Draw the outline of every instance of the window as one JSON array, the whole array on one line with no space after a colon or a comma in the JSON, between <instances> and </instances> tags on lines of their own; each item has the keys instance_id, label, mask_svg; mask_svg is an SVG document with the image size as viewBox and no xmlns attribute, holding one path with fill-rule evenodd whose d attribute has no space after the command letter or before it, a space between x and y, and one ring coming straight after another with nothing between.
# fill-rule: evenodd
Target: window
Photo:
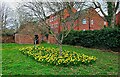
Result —
<instances>
[{"instance_id":1,"label":"window","mask_svg":"<svg viewBox=\"0 0 120 77\"><path fill-rule=\"evenodd\" d=\"M82 30L85 31L85 29Z\"/></svg>"},{"instance_id":2,"label":"window","mask_svg":"<svg viewBox=\"0 0 120 77\"><path fill-rule=\"evenodd\" d=\"M82 22L82 24L86 24L86 19L83 19Z\"/></svg>"},{"instance_id":3,"label":"window","mask_svg":"<svg viewBox=\"0 0 120 77\"><path fill-rule=\"evenodd\" d=\"M92 19L91 22L92 26L94 22Z\"/></svg>"},{"instance_id":4,"label":"window","mask_svg":"<svg viewBox=\"0 0 120 77\"><path fill-rule=\"evenodd\" d=\"M107 24L105 20L104 23L105 26Z\"/></svg>"}]
</instances>

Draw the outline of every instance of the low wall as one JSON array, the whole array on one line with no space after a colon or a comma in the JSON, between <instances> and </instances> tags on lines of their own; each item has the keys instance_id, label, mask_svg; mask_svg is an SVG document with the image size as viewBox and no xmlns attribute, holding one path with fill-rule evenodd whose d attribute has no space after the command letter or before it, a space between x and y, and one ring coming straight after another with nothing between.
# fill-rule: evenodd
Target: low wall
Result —
<instances>
[{"instance_id":1,"label":"low wall","mask_svg":"<svg viewBox=\"0 0 120 77\"><path fill-rule=\"evenodd\" d=\"M51 35L49 35L48 38L48 42L52 44L57 44L57 42L55 38Z\"/></svg>"},{"instance_id":2,"label":"low wall","mask_svg":"<svg viewBox=\"0 0 120 77\"><path fill-rule=\"evenodd\" d=\"M11 35L7 36L0 36L0 42L3 43L14 43L15 42L14 37L14 35Z\"/></svg>"},{"instance_id":3,"label":"low wall","mask_svg":"<svg viewBox=\"0 0 120 77\"><path fill-rule=\"evenodd\" d=\"M17 34L15 34L15 43L22 44L34 44L34 42L33 38L29 35Z\"/></svg>"},{"instance_id":4,"label":"low wall","mask_svg":"<svg viewBox=\"0 0 120 77\"><path fill-rule=\"evenodd\" d=\"M6 36L0 36L0 42L3 43L12 43L25 44L34 44L34 34L33 36L25 34L14 34L16 35ZM48 40L45 36L43 36L40 34L38 35L39 39L38 38L40 44L42 40L46 42L48 42L52 44L57 44L57 42L55 38L51 35L48 36Z\"/></svg>"},{"instance_id":5,"label":"low wall","mask_svg":"<svg viewBox=\"0 0 120 77\"><path fill-rule=\"evenodd\" d=\"M22 44L34 44L34 35L21 34L15 34L15 43ZM47 41L46 37L41 35L42 34L38 34L38 38L39 36L38 40L40 44L43 38L44 41Z\"/></svg>"}]
</instances>

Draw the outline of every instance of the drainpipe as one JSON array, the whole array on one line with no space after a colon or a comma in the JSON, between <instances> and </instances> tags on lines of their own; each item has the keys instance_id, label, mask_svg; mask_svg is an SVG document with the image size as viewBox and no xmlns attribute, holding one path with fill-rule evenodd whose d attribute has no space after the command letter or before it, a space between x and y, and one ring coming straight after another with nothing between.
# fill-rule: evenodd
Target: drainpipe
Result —
<instances>
[{"instance_id":1,"label":"drainpipe","mask_svg":"<svg viewBox=\"0 0 120 77\"><path fill-rule=\"evenodd\" d=\"M89 25L88 23L89 27L89 31L90 29L90 23L91 25L90 21L90 17L88 17L88 19Z\"/></svg>"}]
</instances>

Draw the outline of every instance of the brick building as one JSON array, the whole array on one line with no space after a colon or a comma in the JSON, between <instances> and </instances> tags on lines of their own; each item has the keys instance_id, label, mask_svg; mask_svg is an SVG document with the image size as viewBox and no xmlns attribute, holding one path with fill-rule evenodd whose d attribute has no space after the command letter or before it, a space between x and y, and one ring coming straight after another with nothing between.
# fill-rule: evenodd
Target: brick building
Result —
<instances>
[{"instance_id":1,"label":"brick building","mask_svg":"<svg viewBox=\"0 0 120 77\"><path fill-rule=\"evenodd\" d=\"M116 15L116 24L119 25L120 25L120 10Z\"/></svg>"},{"instance_id":2,"label":"brick building","mask_svg":"<svg viewBox=\"0 0 120 77\"><path fill-rule=\"evenodd\" d=\"M70 16L69 11L66 9L64 9L60 11L50 15L48 18L47 16L46 23L48 23L55 33L60 33L61 29L62 31L62 26L63 26L60 20L62 18L68 21L64 23L66 24L65 25L69 28L67 29L70 29L70 25L73 24L73 29L76 30L99 30L103 28L105 27L103 26L108 26L108 24L104 19L104 18L100 16L96 10L94 8L90 7L90 8L85 9L80 12L73 8L72 9L73 14L74 12L74 16L72 17L76 18L75 20L71 22L70 18L69 20ZM45 36L41 35L40 27L39 26L35 26L35 24L30 22L26 24L25 24L22 26L20 28L16 34L15 35L15 42L21 44L33 44L34 42L34 37L37 36L38 38L38 43L42 42L40 41L42 40L47 41L50 43L55 43L53 44L57 43L55 39L52 35L49 34L48 39L49 40L47 40ZM116 16L116 23L119 24L120 24L120 19L119 21L120 15L120 11ZM60 17L61 12L63 15Z\"/></svg>"},{"instance_id":3,"label":"brick building","mask_svg":"<svg viewBox=\"0 0 120 77\"><path fill-rule=\"evenodd\" d=\"M34 44L34 40L36 36L38 40L36 42L38 45L42 40L42 39L46 40L46 38L41 35L41 31L39 26L37 26L33 23L31 22L29 22L21 26L15 35L15 43L22 44Z\"/></svg>"},{"instance_id":4,"label":"brick building","mask_svg":"<svg viewBox=\"0 0 120 77\"><path fill-rule=\"evenodd\" d=\"M79 16L78 18L74 23L74 30L99 30L103 28L105 27L103 26L107 26L107 23L104 19L104 18L99 15L97 11L96 13L96 10L94 8L90 7L91 8L88 8L84 10L80 13L80 16L79 14L77 15L77 13L79 13L78 11L75 16Z\"/></svg>"},{"instance_id":5,"label":"brick building","mask_svg":"<svg viewBox=\"0 0 120 77\"><path fill-rule=\"evenodd\" d=\"M107 26L107 23L104 19L104 18L99 15L94 8L90 7L90 8L85 9L79 13L79 11L77 12L73 7L74 10L72 11L76 14L73 15L76 17L78 17L75 21L71 23L71 21L66 22L66 24L69 28L70 24L74 23L73 27L74 25L74 30L97 30L101 29L105 26ZM54 14L50 15L49 19L46 21L50 24L51 28L53 28L55 31L60 32L58 31L62 29L62 28L58 26L63 26L61 25L60 24L60 19L58 15L55 14L53 15ZM69 15L70 15L67 10L68 9L64 9L64 13L63 18L65 19L69 19Z\"/></svg>"},{"instance_id":6,"label":"brick building","mask_svg":"<svg viewBox=\"0 0 120 77\"><path fill-rule=\"evenodd\" d=\"M51 28L57 35L58 32L59 34L62 29L62 26L64 26L60 24L62 24L60 20L62 19L66 19L71 15L69 14L67 9L63 9L55 13L50 15L46 20L46 23L50 23L49 24ZM48 39L49 44L50 43L55 43L53 44L57 43L53 36L49 34ZM72 8L72 12L75 13L78 11L74 8Z\"/></svg>"},{"instance_id":7,"label":"brick building","mask_svg":"<svg viewBox=\"0 0 120 77\"><path fill-rule=\"evenodd\" d=\"M73 7L72 10L74 12L74 16L72 16L76 19L75 20L71 22L70 18L69 20L70 15L67 9L62 10L64 13L62 17L62 18L67 20L67 22L65 22L65 24L68 28L69 30L72 23L73 25L74 30L99 30L103 28L105 27L103 26L107 26L107 23L104 19L104 18L99 15L94 8L90 7L90 8L85 9L80 12L80 11L77 12ZM51 15L50 15L46 22L49 23L50 27L54 30L55 33L59 33L62 29L62 25L63 26L60 22L60 15L59 17L58 12L56 15L56 13ZM56 43L55 39L50 39L49 41L49 39L47 40L51 43ZM51 35L50 34L49 38L53 37Z\"/></svg>"}]
</instances>

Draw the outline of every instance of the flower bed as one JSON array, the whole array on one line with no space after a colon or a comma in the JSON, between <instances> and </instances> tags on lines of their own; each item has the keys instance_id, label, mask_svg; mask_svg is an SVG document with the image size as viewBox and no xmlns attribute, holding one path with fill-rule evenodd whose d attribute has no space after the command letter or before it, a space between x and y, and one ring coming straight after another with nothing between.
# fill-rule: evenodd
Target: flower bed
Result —
<instances>
[{"instance_id":1,"label":"flower bed","mask_svg":"<svg viewBox=\"0 0 120 77\"><path fill-rule=\"evenodd\" d=\"M69 51L65 50L62 51L62 56L59 55L59 49L52 48L48 48L37 46L36 48L32 47L21 48L20 51L24 54L30 56L31 56L36 60L40 62L53 64L54 65L61 65L65 66L72 65L76 65L83 64L87 65L92 63L96 61L96 57L92 56L88 56L83 54L79 54L74 51L74 52Z\"/></svg>"}]
</instances>

